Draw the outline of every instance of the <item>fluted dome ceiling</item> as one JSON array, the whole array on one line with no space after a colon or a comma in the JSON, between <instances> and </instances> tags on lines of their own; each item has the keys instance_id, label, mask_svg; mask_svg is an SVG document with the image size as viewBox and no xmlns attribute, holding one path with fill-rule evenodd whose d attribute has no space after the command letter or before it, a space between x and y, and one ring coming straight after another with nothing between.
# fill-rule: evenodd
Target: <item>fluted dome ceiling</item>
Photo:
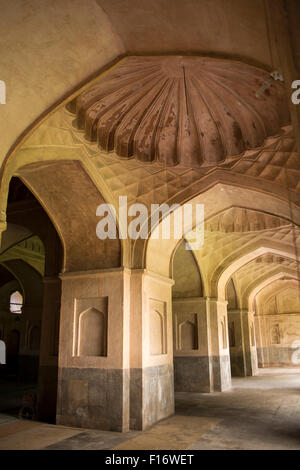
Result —
<instances>
[{"instance_id":1,"label":"fluted dome ceiling","mask_svg":"<svg viewBox=\"0 0 300 470\"><path fill-rule=\"evenodd\" d=\"M67 108L77 115L74 124L79 130L84 130L86 139L98 142L99 147L106 151L113 151L122 158L134 157L143 162L157 161L166 166L182 165L190 167L209 166L222 162L228 157L240 155L246 150L261 146L265 138L279 133L281 127L289 122L289 113L284 88L281 83L273 80L271 86L257 96L258 91L266 81L270 80L270 75L261 69L235 61L202 57L129 57L70 103Z\"/></svg>"}]
</instances>

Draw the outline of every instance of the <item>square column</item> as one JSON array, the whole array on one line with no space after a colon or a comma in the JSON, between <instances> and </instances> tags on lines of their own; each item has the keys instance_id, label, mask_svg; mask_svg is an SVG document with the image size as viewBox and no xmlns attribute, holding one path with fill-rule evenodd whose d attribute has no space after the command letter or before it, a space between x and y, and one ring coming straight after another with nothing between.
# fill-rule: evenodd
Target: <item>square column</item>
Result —
<instances>
[{"instance_id":1,"label":"square column","mask_svg":"<svg viewBox=\"0 0 300 470\"><path fill-rule=\"evenodd\" d=\"M145 429L160 420L174 413L173 353L172 336L172 290L173 280L145 270L133 270L131 276L131 333L130 358L130 429Z\"/></svg>"},{"instance_id":2,"label":"square column","mask_svg":"<svg viewBox=\"0 0 300 470\"><path fill-rule=\"evenodd\" d=\"M231 376L230 361L229 346L228 331L227 308L227 301L218 301L220 300L210 298L208 300L209 314L209 321L210 355L212 370L213 381L212 384L213 391L224 391L231 388Z\"/></svg>"},{"instance_id":3,"label":"square column","mask_svg":"<svg viewBox=\"0 0 300 470\"><path fill-rule=\"evenodd\" d=\"M57 424L116 431L127 431L129 427L129 360L130 294L130 271L123 269L92 271L62 274L62 297L60 331L57 418Z\"/></svg>"},{"instance_id":4,"label":"square column","mask_svg":"<svg viewBox=\"0 0 300 470\"><path fill-rule=\"evenodd\" d=\"M231 387L230 363L228 343L227 318L227 303L208 298L174 298L173 303L173 327L174 349L174 371L175 391L198 392L205 392L222 391Z\"/></svg>"},{"instance_id":5,"label":"square column","mask_svg":"<svg viewBox=\"0 0 300 470\"><path fill-rule=\"evenodd\" d=\"M259 368L270 367L270 361L269 348L266 347L265 340L267 337L266 331L267 333L266 319L264 315L255 315L255 329L257 341L257 359Z\"/></svg>"},{"instance_id":6,"label":"square column","mask_svg":"<svg viewBox=\"0 0 300 470\"><path fill-rule=\"evenodd\" d=\"M49 422L55 422L57 399L58 373L58 354L59 332L60 317L61 295L61 280L56 277L45 277L43 281L44 285L43 296L43 306L41 328L40 355L38 381L38 394L39 398L38 407L38 419Z\"/></svg>"},{"instance_id":7,"label":"square column","mask_svg":"<svg viewBox=\"0 0 300 470\"><path fill-rule=\"evenodd\" d=\"M254 319L254 314L245 310L231 310L228 314L229 335L231 368L232 376L240 377L247 376L254 376L257 372L257 358L255 334Z\"/></svg>"},{"instance_id":8,"label":"square column","mask_svg":"<svg viewBox=\"0 0 300 470\"><path fill-rule=\"evenodd\" d=\"M256 375L258 367L257 354L255 333L254 314L253 312L248 312L248 310L241 310L242 322L242 326L243 340L244 350L245 364L246 376L252 376Z\"/></svg>"},{"instance_id":9,"label":"square column","mask_svg":"<svg viewBox=\"0 0 300 470\"><path fill-rule=\"evenodd\" d=\"M175 391L182 392L209 392L213 391L212 369L210 356L209 311L208 299L204 298L173 298L173 324L174 358L174 381Z\"/></svg>"}]
</instances>

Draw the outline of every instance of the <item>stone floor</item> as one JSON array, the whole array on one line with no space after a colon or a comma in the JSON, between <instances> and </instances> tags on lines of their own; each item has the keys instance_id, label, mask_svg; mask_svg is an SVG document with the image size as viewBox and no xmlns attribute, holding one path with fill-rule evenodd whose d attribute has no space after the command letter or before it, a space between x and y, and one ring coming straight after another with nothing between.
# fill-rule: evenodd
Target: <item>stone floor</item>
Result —
<instances>
[{"instance_id":1,"label":"stone floor","mask_svg":"<svg viewBox=\"0 0 300 470\"><path fill-rule=\"evenodd\" d=\"M25 391L31 391L37 394L37 383L24 383L14 380L6 380L0 377L0 413L8 414L10 416L17 416L20 408L20 404ZM0 422L1 424L1 417Z\"/></svg>"},{"instance_id":2,"label":"stone floor","mask_svg":"<svg viewBox=\"0 0 300 470\"><path fill-rule=\"evenodd\" d=\"M180 393L176 394L176 414L143 432L118 433L65 427L20 420L13 416L5 413L0 413L0 449L117 449L133 450L138 449L181 449L296 449L300 450L300 369L266 369L260 371L259 376L233 379L233 386L230 391L212 394Z\"/></svg>"}]
</instances>

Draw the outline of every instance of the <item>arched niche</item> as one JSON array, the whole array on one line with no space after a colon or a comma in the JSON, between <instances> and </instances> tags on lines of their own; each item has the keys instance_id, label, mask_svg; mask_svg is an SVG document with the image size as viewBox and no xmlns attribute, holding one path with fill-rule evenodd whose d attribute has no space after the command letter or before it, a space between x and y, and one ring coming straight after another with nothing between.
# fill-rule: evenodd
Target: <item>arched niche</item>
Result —
<instances>
[{"instance_id":1,"label":"arched niche","mask_svg":"<svg viewBox=\"0 0 300 470\"><path fill-rule=\"evenodd\" d=\"M180 322L179 329L179 341L180 349L181 351L196 350L198 349L198 339L197 326L196 324L188 320L181 323Z\"/></svg>"},{"instance_id":2,"label":"arched niche","mask_svg":"<svg viewBox=\"0 0 300 470\"><path fill-rule=\"evenodd\" d=\"M80 314L79 319L79 329L78 348L79 356L106 356L107 352L106 337L107 335L106 318L105 314L93 307L85 311Z\"/></svg>"},{"instance_id":3,"label":"arched niche","mask_svg":"<svg viewBox=\"0 0 300 470\"><path fill-rule=\"evenodd\" d=\"M271 329L270 334L271 344L280 344L280 331L279 324L275 324Z\"/></svg>"},{"instance_id":4,"label":"arched niche","mask_svg":"<svg viewBox=\"0 0 300 470\"><path fill-rule=\"evenodd\" d=\"M149 307L150 309L149 321L150 333L150 355L161 355L167 353L166 330L166 302L154 299L150 299Z\"/></svg>"}]
</instances>

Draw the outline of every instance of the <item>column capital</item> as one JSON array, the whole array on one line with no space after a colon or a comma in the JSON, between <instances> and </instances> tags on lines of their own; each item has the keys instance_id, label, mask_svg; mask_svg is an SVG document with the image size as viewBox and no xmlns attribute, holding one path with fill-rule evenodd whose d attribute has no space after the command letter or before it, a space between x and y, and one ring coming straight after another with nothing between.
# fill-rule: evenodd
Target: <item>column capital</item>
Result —
<instances>
[{"instance_id":1,"label":"column capital","mask_svg":"<svg viewBox=\"0 0 300 470\"><path fill-rule=\"evenodd\" d=\"M141 268L143 269L132 269L130 274L135 275L148 276L152 278L167 284L174 285L175 283L175 281L173 279L163 275L147 269L145 268L146 269Z\"/></svg>"},{"instance_id":2,"label":"column capital","mask_svg":"<svg viewBox=\"0 0 300 470\"><path fill-rule=\"evenodd\" d=\"M228 301L223 299L219 299L216 297L205 297L207 301L211 303L215 303L219 305L222 305L227 306L228 302Z\"/></svg>"},{"instance_id":3,"label":"column capital","mask_svg":"<svg viewBox=\"0 0 300 470\"><path fill-rule=\"evenodd\" d=\"M59 274L59 278L64 281L65 280L73 279L88 278L104 277L117 275L119 274L123 275L124 274L130 274L130 269L122 267L117 267L119 268L111 268L95 270L79 271L77 271L63 272Z\"/></svg>"},{"instance_id":4,"label":"column capital","mask_svg":"<svg viewBox=\"0 0 300 470\"><path fill-rule=\"evenodd\" d=\"M202 304L200 305L206 304L207 300L207 298L203 297L173 297L172 301L173 303L196 304Z\"/></svg>"}]
</instances>

